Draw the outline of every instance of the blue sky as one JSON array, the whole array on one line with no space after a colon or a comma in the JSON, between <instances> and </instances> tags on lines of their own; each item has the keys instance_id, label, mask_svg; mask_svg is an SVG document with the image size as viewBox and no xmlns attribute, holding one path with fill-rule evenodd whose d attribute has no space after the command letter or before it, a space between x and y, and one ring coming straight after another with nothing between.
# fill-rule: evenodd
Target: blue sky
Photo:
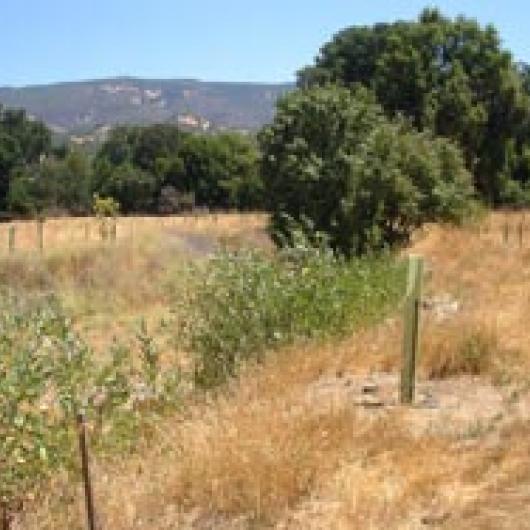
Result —
<instances>
[{"instance_id":1,"label":"blue sky","mask_svg":"<svg viewBox=\"0 0 530 530\"><path fill-rule=\"evenodd\" d=\"M463 13L484 23L493 22L500 31L506 47L512 50L516 59L530 61L530 8L527 0L441 0L436 2L409 0L269 0L256 2L240 0L0 0L0 85L22 85L123 75L164 78L186 77L207 80L276 82L293 80L297 69L310 62L322 44L341 28L351 25L415 18L425 5L436 5L449 15Z\"/></svg>"}]
</instances>

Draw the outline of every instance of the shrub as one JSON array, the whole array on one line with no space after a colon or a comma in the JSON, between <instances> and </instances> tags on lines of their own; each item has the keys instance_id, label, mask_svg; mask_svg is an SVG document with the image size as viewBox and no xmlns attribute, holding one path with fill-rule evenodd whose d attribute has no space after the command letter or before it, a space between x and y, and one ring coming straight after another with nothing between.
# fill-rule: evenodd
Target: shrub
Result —
<instances>
[{"instance_id":1,"label":"shrub","mask_svg":"<svg viewBox=\"0 0 530 530\"><path fill-rule=\"evenodd\" d=\"M403 121L389 122L369 91L360 88L353 90L331 86L293 92L280 101L275 121L260 133L263 179L272 215L271 230L276 242L289 241L292 227L303 228L308 234L316 230L327 234L332 247L349 256L406 242L414 229L425 221L438 220L461 220L468 213L473 192L471 177L465 168L460 151L446 139L433 139L429 133L417 133Z\"/></svg>"},{"instance_id":2,"label":"shrub","mask_svg":"<svg viewBox=\"0 0 530 530\"><path fill-rule=\"evenodd\" d=\"M88 416L100 428L93 432L92 443L96 449L128 447L139 425L139 418L133 406L140 388L148 389L149 397L165 407L171 397L168 391L177 392L175 371L169 370L161 375L154 346L143 326L138 337L143 360L139 367L134 366L132 350L115 344L105 356L106 362L96 361L92 351L74 331L72 323L53 298L22 299L9 293L1 292L0 305L0 505L9 508L11 504L24 498L26 492L58 469L72 469L76 456L77 442L74 422L76 413L84 410Z\"/></svg>"},{"instance_id":3,"label":"shrub","mask_svg":"<svg viewBox=\"0 0 530 530\"><path fill-rule=\"evenodd\" d=\"M350 86L360 84L373 90L389 118L401 112L419 129L432 129L437 136L449 138L458 143L465 154L468 169L474 173L477 189L486 201L497 205L513 198L511 193L505 194L505 186L513 179L512 188L524 188L530 179L530 168L527 164L528 137L530 110L528 95L529 72L524 65L518 66L509 52L502 48L502 40L494 26L481 27L475 20L462 17L448 18L436 9L426 8L415 21L400 21L369 26L354 26L343 29L321 48L314 65L301 71L299 75L299 86L314 86L332 82Z\"/></svg>"},{"instance_id":4,"label":"shrub","mask_svg":"<svg viewBox=\"0 0 530 530\"><path fill-rule=\"evenodd\" d=\"M196 357L195 379L197 384L208 387L219 383L236 373L240 363L247 359L260 359L265 350L301 339L340 334L378 316L391 307L402 291L402 267L388 258L366 258L349 261L336 257L330 250L295 247L282 251L272 258L257 250L223 251L201 266L193 265L189 272L187 293L180 293L177 309L180 337Z\"/></svg>"}]
</instances>

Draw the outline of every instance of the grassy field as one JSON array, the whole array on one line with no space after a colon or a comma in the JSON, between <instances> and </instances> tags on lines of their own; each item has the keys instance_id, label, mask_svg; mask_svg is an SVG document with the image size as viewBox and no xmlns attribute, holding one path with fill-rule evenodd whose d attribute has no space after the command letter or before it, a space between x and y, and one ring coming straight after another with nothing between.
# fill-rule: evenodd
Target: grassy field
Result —
<instances>
[{"instance_id":1,"label":"grassy field","mask_svg":"<svg viewBox=\"0 0 530 530\"><path fill-rule=\"evenodd\" d=\"M142 318L150 322L157 321L168 306L168 294L180 268L189 259L202 259L221 245L235 246L248 245L271 246L264 232L265 217L261 215L243 215L221 214L212 216L166 217L130 217L117 219L116 241L103 241L99 233L100 222L94 218L49 219L44 225L44 255L39 252L36 221L12 223L16 228L14 253L9 252L8 225L0 226L0 283L24 292L54 292L74 315L77 326L89 335L93 343L105 342Z\"/></svg>"},{"instance_id":2,"label":"grassy field","mask_svg":"<svg viewBox=\"0 0 530 530\"><path fill-rule=\"evenodd\" d=\"M428 266L416 406L409 408L398 407L398 378L401 350L401 318L399 312L342 338L297 342L270 353L265 364L246 366L238 378L215 392L187 398L182 407L151 426L134 453L93 459L96 506L102 529L231 529L270 528L287 529L446 528L509 529L530 528L530 277L530 231L524 233L521 247L517 230L522 214L491 214L478 226L463 228L430 226L420 231L406 252L424 254ZM85 240L84 220L59 220L46 223L44 257L35 252L35 224L20 224L20 249L13 255L2 254L1 281L22 292L55 291L72 314L77 328L97 350L117 336L127 336L142 317L153 330L168 311L181 266L188 260L202 260L219 244L271 248L264 232L265 217L228 215L215 218L119 219L116 244L98 242L95 222L91 222L90 240ZM60 474L25 507L23 517L15 521L15 529L83 529L83 499L81 486ZM506 223L511 228L507 242L503 236Z\"/></svg>"}]
</instances>

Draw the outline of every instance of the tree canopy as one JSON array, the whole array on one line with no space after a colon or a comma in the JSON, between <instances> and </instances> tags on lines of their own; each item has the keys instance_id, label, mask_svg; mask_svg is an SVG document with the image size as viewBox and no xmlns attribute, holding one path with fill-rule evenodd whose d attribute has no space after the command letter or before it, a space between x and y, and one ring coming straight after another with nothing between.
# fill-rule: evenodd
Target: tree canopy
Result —
<instances>
[{"instance_id":1,"label":"tree canopy","mask_svg":"<svg viewBox=\"0 0 530 530\"><path fill-rule=\"evenodd\" d=\"M171 213L194 205L211 208L238 208L245 209L259 207L261 199L261 184L257 170L257 147L251 139L235 133L208 135L186 133L171 125L164 124L144 127L119 127L115 129L96 155L94 166L94 188L99 194L112 196L119 201L125 212L144 211Z\"/></svg>"},{"instance_id":2,"label":"tree canopy","mask_svg":"<svg viewBox=\"0 0 530 530\"><path fill-rule=\"evenodd\" d=\"M429 220L461 220L469 211L473 190L471 177L466 168L459 148L446 139L435 138L428 132L419 133L403 120L389 121L372 93L364 88L351 89L330 85L294 91L279 102L275 121L262 131L259 138L262 152L262 171L268 207L272 213L272 232L277 241L290 244L293 231L300 228L311 238L317 231L326 234L332 247L346 255L359 254L406 242L414 228Z\"/></svg>"},{"instance_id":3,"label":"tree canopy","mask_svg":"<svg viewBox=\"0 0 530 530\"><path fill-rule=\"evenodd\" d=\"M476 186L486 200L494 204L502 203L508 190L513 188L512 178L522 189L530 180L530 172L522 171L528 143L528 118L530 111L528 92L528 76L522 77L509 52L501 48L499 35L493 26L482 27L475 21L461 16L454 19L444 17L437 9L425 9L417 21L375 25L370 27L350 27L340 32L320 50L314 64L298 72L299 87L320 86L330 83L337 83L349 86L360 84L372 90L388 116L404 115L420 130L432 130L435 134L456 140L463 150L468 169L473 172Z\"/></svg>"},{"instance_id":4,"label":"tree canopy","mask_svg":"<svg viewBox=\"0 0 530 530\"><path fill-rule=\"evenodd\" d=\"M23 110L6 109L0 105L0 210L5 209L11 176L14 170L39 161L42 156L50 152L52 147L50 130L41 122L29 119Z\"/></svg>"}]
</instances>

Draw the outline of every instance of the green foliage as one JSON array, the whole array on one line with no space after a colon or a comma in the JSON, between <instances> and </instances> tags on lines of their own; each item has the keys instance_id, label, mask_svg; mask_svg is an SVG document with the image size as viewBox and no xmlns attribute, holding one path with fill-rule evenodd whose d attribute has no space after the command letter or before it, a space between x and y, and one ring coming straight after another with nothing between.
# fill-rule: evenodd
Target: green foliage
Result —
<instances>
[{"instance_id":1,"label":"green foliage","mask_svg":"<svg viewBox=\"0 0 530 530\"><path fill-rule=\"evenodd\" d=\"M377 250L407 241L413 229L425 221L438 220L461 221L468 213L473 192L471 180L458 149L447 140L434 138L428 133L418 133L403 121L389 122L369 91L361 88L353 90L330 85L291 93L280 101L274 122L262 131L259 138L262 151L262 170L269 207L272 213L271 229L276 241L289 243L292 229L303 229L309 237L314 231L327 233L331 247L347 255L362 254L371 250Z\"/></svg>"},{"instance_id":2,"label":"green foliage","mask_svg":"<svg viewBox=\"0 0 530 530\"><path fill-rule=\"evenodd\" d=\"M114 449L130 445L140 423L137 408L138 401L145 398L141 393L142 388L150 388L154 380L157 384L148 397L164 406L168 403L174 403L178 392L178 373L173 370L161 371L156 359L152 355L147 365L135 366L132 349L115 344L105 356L105 362L96 359L92 351L74 331L72 324L53 298L28 300L3 292L0 304L0 474L0 503L7 504L22 498L27 491L58 469L74 469L78 460L75 424L75 414L83 409L97 428L91 436L94 448ZM152 350L156 348L143 327L140 350L146 342Z\"/></svg>"},{"instance_id":3,"label":"green foliage","mask_svg":"<svg viewBox=\"0 0 530 530\"><path fill-rule=\"evenodd\" d=\"M426 9L417 22L398 22L390 24L377 24L372 27L350 27L340 32L328 43L323 46L313 66L306 68L299 73L299 86L306 87L335 82L350 86L361 84L373 90L388 116L404 113L418 129L432 129L436 135L448 137L458 142L463 149L468 169L474 173L477 187L485 199L494 203L503 202L502 194L506 181L504 174L509 141L516 140L517 155L521 155L528 142L530 106L528 95L528 77L522 67L523 77L519 74L510 54L501 48L499 35L492 26L481 28L476 21L460 17L453 20L442 16L437 10ZM530 173L524 173L524 182L530 180Z\"/></svg>"},{"instance_id":4,"label":"green foliage","mask_svg":"<svg viewBox=\"0 0 530 530\"><path fill-rule=\"evenodd\" d=\"M96 193L93 197L92 209L97 218L114 218L119 214L120 210L120 204L114 198L110 197L101 197Z\"/></svg>"},{"instance_id":5,"label":"green foliage","mask_svg":"<svg viewBox=\"0 0 530 530\"><path fill-rule=\"evenodd\" d=\"M183 212L188 212L193 210L195 206L195 196L193 192L184 192L178 191L173 185L166 185L161 188L158 203L158 212L162 214L171 214Z\"/></svg>"},{"instance_id":6,"label":"green foliage","mask_svg":"<svg viewBox=\"0 0 530 530\"><path fill-rule=\"evenodd\" d=\"M4 209L12 172L16 169L24 167L25 165L37 163L43 156L51 150L51 133L42 122L29 120L23 110L6 109L0 104L0 209Z\"/></svg>"},{"instance_id":7,"label":"green foliage","mask_svg":"<svg viewBox=\"0 0 530 530\"><path fill-rule=\"evenodd\" d=\"M109 174L108 179L104 181L98 189L99 193L110 197L119 202L123 209L124 213L128 213L136 211L149 211L152 206L157 186L156 178L150 173L128 163L124 163L114 168Z\"/></svg>"},{"instance_id":8,"label":"green foliage","mask_svg":"<svg viewBox=\"0 0 530 530\"><path fill-rule=\"evenodd\" d=\"M184 173L173 184L180 190L194 193L197 205L213 208L232 208L247 209L259 206L261 186L257 170L257 149L247 138L232 133L212 136L198 135L189 135L183 143L180 153L184 166Z\"/></svg>"},{"instance_id":9,"label":"green foliage","mask_svg":"<svg viewBox=\"0 0 530 530\"><path fill-rule=\"evenodd\" d=\"M13 171L7 198L7 204L10 211L14 213L33 216L40 215L48 215L68 212L77 215L89 213L90 209L92 171L88 160L82 153L71 151L63 159L55 158L49 158L42 162L24 166Z\"/></svg>"},{"instance_id":10,"label":"green foliage","mask_svg":"<svg viewBox=\"0 0 530 530\"><path fill-rule=\"evenodd\" d=\"M95 191L117 198L126 212L134 211L175 213L195 206L214 208L235 208L244 209L255 208L261 204L261 182L259 178L257 161L258 157L256 147L250 139L238 134L197 135L182 132L174 125L154 125L146 127L119 127L115 129L97 154L95 161Z\"/></svg>"},{"instance_id":11,"label":"green foliage","mask_svg":"<svg viewBox=\"0 0 530 530\"><path fill-rule=\"evenodd\" d=\"M349 261L337 257L330 251L323 248L309 248L302 238L297 246L282 250L276 257L269 257L258 251L221 252L203 265L193 265L187 278L188 291L177 296L177 319L180 337L196 357L195 378L197 384L207 387L213 386L236 373L240 363L248 359L260 359L265 350L297 340L340 334L380 316L394 304L403 290L403 267L387 258L367 258Z\"/></svg>"}]
</instances>

